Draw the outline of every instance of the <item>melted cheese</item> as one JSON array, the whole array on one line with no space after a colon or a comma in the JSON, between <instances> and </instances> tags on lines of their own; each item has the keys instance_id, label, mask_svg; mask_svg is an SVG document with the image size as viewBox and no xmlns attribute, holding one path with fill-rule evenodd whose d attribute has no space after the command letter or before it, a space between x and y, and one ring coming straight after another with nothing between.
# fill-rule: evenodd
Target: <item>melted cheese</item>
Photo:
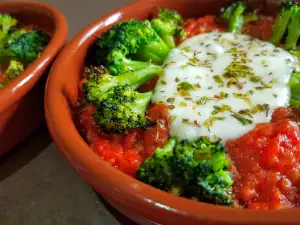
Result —
<instances>
[{"instance_id":1,"label":"melted cheese","mask_svg":"<svg viewBox=\"0 0 300 225\"><path fill-rule=\"evenodd\" d=\"M298 70L298 60L287 52L268 43L243 35L228 33L218 33L201 34L187 40L176 48L172 50L165 62L165 69L156 86L153 98L153 103L163 103L169 106L169 115L171 123L170 134L181 139L194 139L201 136L206 136L212 140L219 139L225 141L232 138L236 138L253 129L256 124L270 121L273 110L278 107L288 105L290 96L290 90L286 85L294 69Z\"/></svg>"}]
</instances>

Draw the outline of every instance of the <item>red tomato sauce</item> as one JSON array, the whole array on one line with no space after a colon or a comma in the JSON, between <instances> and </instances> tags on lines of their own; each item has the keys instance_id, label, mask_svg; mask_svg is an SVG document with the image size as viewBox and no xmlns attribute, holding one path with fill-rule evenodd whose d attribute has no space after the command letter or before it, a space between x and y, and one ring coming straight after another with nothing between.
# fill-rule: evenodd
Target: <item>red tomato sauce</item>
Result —
<instances>
[{"instance_id":1,"label":"red tomato sauce","mask_svg":"<svg viewBox=\"0 0 300 225\"><path fill-rule=\"evenodd\" d=\"M233 188L236 199L240 205L247 208L262 209L276 209L299 206L300 202L300 130L297 123L287 118L291 115L292 111L287 108L279 108L274 112L272 122L257 125L255 129L237 139L227 142L226 147L235 171L234 176L235 183Z\"/></svg>"},{"instance_id":2,"label":"red tomato sauce","mask_svg":"<svg viewBox=\"0 0 300 225\"><path fill-rule=\"evenodd\" d=\"M234 184L234 191L235 197L239 205L249 208L264 209L271 209L295 206L300 203L300 197L298 191L300 187L300 131L298 125L293 120L295 119L292 111L287 108L280 108L274 112L272 122L264 124L257 125L255 129L236 140L229 141L226 145L231 160L233 164ZM98 127L93 118L93 115L96 109L94 105L81 106L78 116L79 127L90 146L99 157L124 172L134 177L137 170L142 162L147 158L153 155L154 151L159 147L165 145L169 138L168 108L162 104L159 104L149 107L147 114L148 118L155 123L146 129L130 129L127 134L107 134ZM176 42L180 43L185 39L203 33L214 31L218 31L223 32L227 30L227 25L223 23L217 23L215 17L210 15L195 19L189 19L185 21L184 26L186 36ZM242 32L252 36L263 40L267 40L271 37L273 20L272 18L262 16L259 21L248 24L243 28ZM155 77L138 89L143 92L155 89L154 88L159 77ZM81 96L83 96L82 87L82 83L87 82L86 77L79 84L79 91Z\"/></svg>"},{"instance_id":3,"label":"red tomato sauce","mask_svg":"<svg viewBox=\"0 0 300 225\"><path fill-rule=\"evenodd\" d=\"M185 21L184 25L184 29L186 33L186 35L183 40L179 40L179 43L183 41L184 39L189 38L202 33L205 33L213 31L226 32L227 30L227 24L225 23L220 22L216 22L216 17L213 15L209 15L207 16L201 17L197 19L189 19ZM274 18L270 17L262 16L261 15L258 21L247 24L243 27L242 32L251 36L265 41L270 39L272 35L272 26L274 22Z\"/></svg>"},{"instance_id":4,"label":"red tomato sauce","mask_svg":"<svg viewBox=\"0 0 300 225\"><path fill-rule=\"evenodd\" d=\"M105 134L96 124L94 120L93 115L96 109L95 106L91 105L86 106L80 110L78 118L79 126L87 141L98 156L102 159L108 162L113 166L134 177L136 172L140 165L145 159L153 154L156 148L163 146L169 140L168 112L168 108L161 104L149 107L148 116L151 121L155 122L153 126L151 126L144 130L142 129L130 129L127 134Z\"/></svg>"}]
</instances>

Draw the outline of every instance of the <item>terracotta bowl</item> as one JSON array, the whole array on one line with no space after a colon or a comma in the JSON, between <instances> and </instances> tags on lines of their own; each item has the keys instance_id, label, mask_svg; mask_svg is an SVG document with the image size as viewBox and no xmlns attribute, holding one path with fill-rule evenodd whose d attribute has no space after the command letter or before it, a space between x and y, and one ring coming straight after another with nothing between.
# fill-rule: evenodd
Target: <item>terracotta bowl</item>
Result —
<instances>
[{"instance_id":1,"label":"terracotta bowl","mask_svg":"<svg viewBox=\"0 0 300 225\"><path fill-rule=\"evenodd\" d=\"M8 2L6 3L0 3L0 13L7 13L17 18L21 24L26 25L34 24L40 29L51 35L51 41L38 59L34 62L17 78L12 81L4 88L0 89L0 155L4 154L32 132L44 119L44 92L47 70L60 50L66 42L68 26L66 21L63 15L55 9L42 3L18 2Z\"/></svg>"},{"instance_id":2,"label":"terracotta bowl","mask_svg":"<svg viewBox=\"0 0 300 225\"><path fill-rule=\"evenodd\" d=\"M251 225L300 224L300 209L292 209L277 211L260 211L223 207L194 201L174 196L149 186L134 179L119 171L100 159L90 148L77 131L72 118L72 105L76 103L78 95L78 84L81 78L88 49L97 37L114 24L131 18L144 19L150 14L156 11L158 7L165 7L178 10L185 17L194 17L212 13L215 14L219 8L230 2L225 0L148 0L146 1L139 1L117 10L101 18L78 34L64 50L57 60L51 72L46 90L45 105L47 122L54 141L66 159L82 178L87 182L108 201L121 212L140 224L194 224ZM269 6L265 1L258 0L250 2L260 7L266 12L275 12L273 3Z\"/></svg>"}]
</instances>

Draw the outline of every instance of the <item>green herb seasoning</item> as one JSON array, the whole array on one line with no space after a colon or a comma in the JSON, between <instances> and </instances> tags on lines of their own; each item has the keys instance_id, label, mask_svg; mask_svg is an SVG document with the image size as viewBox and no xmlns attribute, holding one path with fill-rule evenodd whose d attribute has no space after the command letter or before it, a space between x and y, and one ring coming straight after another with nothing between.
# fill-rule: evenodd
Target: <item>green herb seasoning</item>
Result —
<instances>
[{"instance_id":1,"label":"green herb seasoning","mask_svg":"<svg viewBox=\"0 0 300 225\"><path fill-rule=\"evenodd\" d=\"M214 81L220 86L218 87L223 87L224 86L224 82L220 75L216 75L214 76L213 77Z\"/></svg>"},{"instance_id":2,"label":"green herb seasoning","mask_svg":"<svg viewBox=\"0 0 300 225\"><path fill-rule=\"evenodd\" d=\"M194 89L192 84L188 83L190 82L184 81L186 82L180 82L182 83L178 84L177 89L178 90L180 95L183 96L188 96L190 95L190 91Z\"/></svg>"},{"instance_id":3,"label":"green herb seasoning","mask_svg":"<svg viewBox=\"0 0 300 225\"><path fill-rule=\"evenodd\" d=\"M241 124L245 126L245 125L249 125L253 123L253 121L244 117L241 115L237 113L235 113L231 115L233 117L238 120Z\"/></svg>"},{"instance_id":4,"label":"green herb seasoning","mask_svg":"<svg viewBox=\"0 0 300 225\"><path fill-rule=\"evenodd\" d=\"M204 126L209 129L213 124L215 121L221 121L225 119L226 118L222 117L211 116L206 120L204 122Z\"/></svg>"},{"instance_id":5,"label":"green herb seasoning","mask_svg":"<svg viewBox=\"0 0 300 225\"><path fill-rule=\"evenodd\" d=\"M246 93L247 94L237 93L233 93L233 95L237 98L244 100L247 104L251 105L251 100L248 94Z\"/></svg>"},{"instance_id":6,"label":"green herb seasoning","mask_svg":"<svg viewBox=\"0 0 300 225\"><path fill-rule=\"evenodd\" d=\"M200 99L196 101L196 104L201 105L207 104L206 103L207 101L212 100L212 98L205 96L201 97Z\"/></svg>"}]
</instances>

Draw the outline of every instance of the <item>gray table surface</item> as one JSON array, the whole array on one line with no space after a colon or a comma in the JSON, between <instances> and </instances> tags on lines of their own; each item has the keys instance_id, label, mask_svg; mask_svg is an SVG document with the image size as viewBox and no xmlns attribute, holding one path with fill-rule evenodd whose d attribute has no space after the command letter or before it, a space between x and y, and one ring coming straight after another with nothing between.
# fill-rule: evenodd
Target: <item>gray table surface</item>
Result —
<instances>
[{"instance_id":1,"label":"gray table surface","mask_svg":"<svg viewBox=\"0 0 300 225\"><path fill-rule=\"evenodd\" d=\"M21 143L10 153L0 159L0 225L92 225L101 224L105 225L134 224L134 223L119 213L111 207L86 184L81 179L64 160L52 142L47 130L46 125L42 125L31 136ZM65 15L69 25L69 39L71 39L79 30L99 17L112 10L133 1L131 0L40 0L57 8Z\"/></svg>"}]
</instances>

